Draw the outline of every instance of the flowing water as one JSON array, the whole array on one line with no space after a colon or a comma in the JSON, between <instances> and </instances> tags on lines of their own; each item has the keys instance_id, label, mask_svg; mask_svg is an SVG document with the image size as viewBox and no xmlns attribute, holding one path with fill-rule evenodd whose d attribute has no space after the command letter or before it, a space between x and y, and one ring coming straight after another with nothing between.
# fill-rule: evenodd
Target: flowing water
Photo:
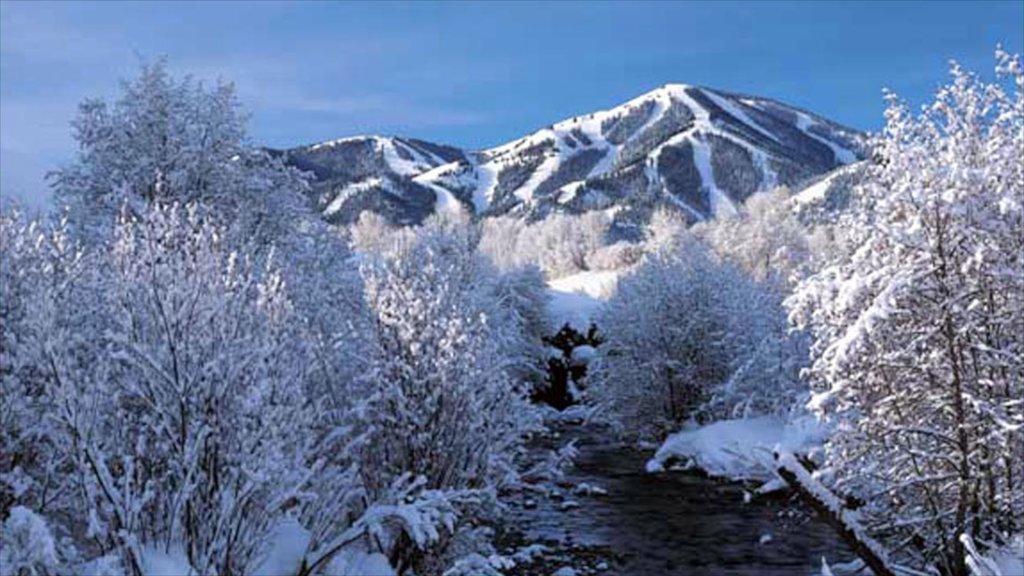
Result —
<instances>
[{"instance_id":1,"label":"flowing water","mask_svg":"<svg viewBox=\"0 0 1024 576\"><path fill-rule=\"evenodd\" d=\"M643 466L652 453L619 442L602 426L558 424L559 438L539 439L532 448L538 453L575 437L579 454L564 481L545 494L525 494L512 511L512 525L521 532L523 542L545 542L556 561L520 570L519 574L552 574L561 566L571 566L577 574L605 573L632 576L685 575L704 576L819 575L822 555L832 562L852 557L830 528L789 497L756 497L745 503L745 492L753 488L713 479L696 472L645 473ZM595 485L608 491L606 495L581 495L580 484Z\"/></svg>"}]
</instances>

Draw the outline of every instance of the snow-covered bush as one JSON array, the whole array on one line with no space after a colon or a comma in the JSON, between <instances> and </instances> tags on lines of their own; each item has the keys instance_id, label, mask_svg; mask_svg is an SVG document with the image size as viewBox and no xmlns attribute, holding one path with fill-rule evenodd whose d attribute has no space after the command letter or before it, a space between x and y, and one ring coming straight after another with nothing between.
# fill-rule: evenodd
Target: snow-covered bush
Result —
<instances>
[{"instance_id":1,"label":"snow-covered bush","mask_svg":"<svg viewBox=\"0 0 1024 576\"><path fill-rule=\"evenodd\" d=\"M784 400L781 391L790 388L792 379L782 380L761 372L780 323L772 324L767 294L734 267L716 260L705 246L690 236L679 239L675 248L650 256L634 273L623 278L598 323L606 337L595 381L596 392L632 431L656 435L702 412L744 413L768 411Z\"/></svg>"},{"instance_id":2,"label":"snow-covered bush","mask_svg":"<svg viewBox=\"0 0 1024 576\"><path fill-rule=\"evenodd\" d=\"M604 246L610 222L608 216L600 212L589 212L578 215L554 213L541 220L529 224L516 217L502 217L488 218L483 221L480 248L481 253L489 257L498 268L503 270L528 265L535 265L541 268L549 278L557 278L589 269L588 259Z\"/></svg>"},{"instance_id":3,"label":"snow-covered bush","mask_svg":"<svg viewBox=\"0 0 1024 576\"><path fill-rule=\"evenodd\" d=\"M620 242L600 247L585 257L588 270L608 270L613 271L625 269L638 263L643 255L643 247L638 244L626 242Z\"/></svg>"},{"instance_id":4,"label":"snow-covered bush","mask_svg":"<svg viewBox=\"0 0 1024 576\"><path fill-rule=\"evenodd\" d=\"M500 338L506 370L515 382L528 382L533 389L542 384L546 376L545 369L546 353L543 340L552 331L546 313L548 297L543 273L535 266L528 265L503 272L484 270L491 277L485 296L494 300L494 310L491 320L495 327L495 337Z\"/></svg>"},{"instance_id":5,"label":"snow-covered bush","mask_svg":"<svg viewBox=\"0 0 1024 576\"><path fill-rule=\"evenodd\" d=\"M683 216L676 210L660 207L653 212L644 230L644 246L649 253L656 253L674 249L679 237L687 231L687 223Z\"/></svg>"},{"instance_id":6,"label":"snow-covered bush","mask_svg":"<svg viewBox=\"0 0 1024 576\"><path fill-rule=\"evenodd\" d=\"M48 235L39 221L28 221L16 210L0 212L0 352L0 443L4 448L0 455L0 517L6 517L8 510L16 504L28 504L36 481L45 475L41 473L46 457L51 451L47 445L49 437L42 425L45 403L41 359L34 344L41 327L34 324L35 314L44 311L35 307L46 302L38 293L48 285L52 271L47 253Z\"/></svg>"},{"instance_id":7,"label":"snow-covered bush","mask_svg":"<svg viewBox=\"0 0 1024 576\"><path fill-rule=\"evenodd\" d=\"M50 224L36 220L28 221L13 211L0 214L0 439L4 448L0 452L0 516L5 516L10 508L17 505L63 517L84 517L82 503L70 498L76 464L65 437L53 425L55 412L65 407L54 397L54 374L58 367L69 372L89 371L102 351L96 335L104 332L105 326L96 313L100 297L96 259L86 254L69 238L65 221L61 218Z\"/></svg>"},{"instance_id":8,"label":"snow-covered bush","mask_svg":"<svg viewBox=\"0 0 1024 576\"><path fill-rule=\"evenodd\" d=\"M734 217L722 218L697 224L693 228L693 232L706 240L718 254L737 265L758 282L767 282L782 288L788 287L790 282L795 281L797 273L806 266L810 257L807 236L807 232L790 205L790 192L783 187L773 191L751 195L746 201L740 214Z\"/></svg>"},{"instance_id":9,"label":"snow-covered bush","mask_svg":"<svg viewBox=\"0 0 1024 576\"><path fill-rule=\"evenodd\" d=\"M22 223L12 214L1 220L2 245L4 363L2 371L4 455L0 460L4 510L14 503L44 511L86 560L117 551L126 570L136 575L143 570L147 552L182 549L189 565L205 572L244 572L260 553L266 533L303 479L303 443L306 437L303 401L304 356L293 353L296 334L280 275L264 265L256 265L251 251L226 250L220 228L203 220L198 209L153 205L139 219L126 215L116 226L110 250L83 252L70 242L62 224Z\"/></svg>"},{"instance_id":10,"label":"snow-covered bush","mask_svg":"<svg viewBox=\"0 0 1024 576\"><path fill-rule=\"evenodd\" d=\"M514 459L523 434L532 423L523 385L512 380L506 369L500 319L503 313L495 308L491 289L481 277L482 262L476 256L473 234L454 229L427 226L419 230L413 240L383 255L365 259L362 266L367 302L373 317L371 333L371 362L365 378L374 384L366 412L370 431L362 457L362 479L372 500L389 490L396 480L411 470L424 477L426 488L447 492L470 490L491 494L515 476ZM386 552L400 572L412 565L429 568L430 562L421 545L405 536L394 541Z\"/></svg>"},{"instance_id":11,"label":"snow-covered bush","mask_svg":"<svg viewBox=\"0 0 1024 576\"><path fill-rule=\"evenodd\" d=\"M109 240L116 219L124 206L132 216L141 216L152 203L197 203L211 210L226 235L266 247L291 233L307 212L303 195L308 187L300 172L246 142L246 115L241 112L232 84L221 82L210 89L188 77L178 80L170 76L163 61L143 66L139 78L123 83L121 97L111 105L101 100L83 101L73 125L80 152L76 162L51 174L59 206L67 206L75 237L91 243Z\"/></svg>"},{"instance_id":12,"label":"snow-covered bush","mask_svg":"<svg viewBox=\"0 0 1024 576\"><path fill-rule=\"evenodd\" d=\"M10 510L7 518L0 528L0 568L5 575L18 576L44 576L57 573L59 563L55 541L45 520L37 514L22 506L16 506Z\"/></svg>"},{"instance_id":13,"label":"snow-covered bush","mask_svg":"<svg viewBox=\"0 0 1024 576\"><path fill-rule=\"evenodd\" d=\"M873 534L889 544L905 563L954 575L966 575L964 537L997 544L1006 534L1020 531L1024 510L1024 387L1024 166L1024 71L1019 58L1000 53L998 70L1015 85L1010 92L1000 82L986 83L954 64L951 82L939 90L935 101L916 116L893 98L886 113L887 125L874 143L875 162L853 194L851 211L839 223L852 232L851 250L799 285L790 301L793 321L814 334L813 366L808 375L818 395L812 403L837 429L826 450L838 491L857 494L868 503L862 511Z\"/></svg>"},{"instance_id":14,"label":"snow-covered bush","mask_svg":"<svg viewBox=\"0 0 1024 576\"><path fill-rule=\"evenodd\" d=\"M70 390L62 393L66 408L60 416L70 441L74 444L90 505L91 533L116 544L134 572L141 568L140 546L182 547L190 565L201 573L242 573L251 567L286 500L304 479L301 447L304 436L301 359L286 353L295 333L289 330L290 304L284 294L281 278L273 269L255 266L251 253L224 250L219 228L204 221L195 206L153 206L139 220L127 215L118 224L106 280L109 323L95 374L55 373L59 385L88 377L86 396L72 399Z\"/></svg>"},{"instance_id":15,"label":"snow-covered bush","mask_svg":"<svg viewBox=\"0 0 1024 576\"><path fill-rule=\"evenodd\" d=\"M370 210L366 210L361 213L357 221L349 227L351 243L354 252L365 254L378 254L387 251L395 242L393 235L402 234L406 229L396 228L390 225L386 218Z\"/></svg>"}]
</instances>

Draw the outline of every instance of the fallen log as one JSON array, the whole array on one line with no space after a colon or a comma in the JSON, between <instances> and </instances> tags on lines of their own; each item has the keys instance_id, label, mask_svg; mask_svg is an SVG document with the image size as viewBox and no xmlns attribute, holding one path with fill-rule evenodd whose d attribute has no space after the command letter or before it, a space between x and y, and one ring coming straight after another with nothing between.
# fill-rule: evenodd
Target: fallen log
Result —
<instances>
[{"instance_id":1,"label":"fallen log","mask_svg":"<svg viewBox=\"0 0 1024 576\"><path fill-rule=\"evenodd\" d=\"M786 452L776 452L775 457L777 472L801 497L810 506L831 526L835 529L841 538L858 557L874 572L875 576L897 576L895 570L891 567L886 550L876 541L868 535L857 519L856 512L846 507L844 501L815 479L793 454Z\"/></svg>"}]
</instances>

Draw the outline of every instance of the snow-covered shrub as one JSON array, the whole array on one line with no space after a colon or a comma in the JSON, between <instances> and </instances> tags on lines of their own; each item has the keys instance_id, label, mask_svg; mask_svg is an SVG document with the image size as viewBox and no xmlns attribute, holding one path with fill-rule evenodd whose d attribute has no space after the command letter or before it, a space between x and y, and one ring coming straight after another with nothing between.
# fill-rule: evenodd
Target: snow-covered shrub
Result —
<instances>
[{"instance_id":1,"label":"snow-covered shrub","mask_svg":"<svg viewBox=\"0 0 1024 576\"><path fill-rule=\"evenodd\" d=\"M96 260L85 253L69 238L65 220L59 219L50 224L34 220L28 221L13 211L0 215L0 442L0 516L5 516L10 507L20 505L62 517L84 517L82 503L70 497L76 464L65 437L53 426L55 413L64 407L53 394L58 383L53 380L58 367L70 373L92 370L102 349L96 335L104 333L105 325L96 313L101 301Z\"/></svg>"},{"instance_id":2,"label":"snow-covered shrub","mask_svg":"<svg viewBox=\"0 0 1024 576\"><path fill-rule=\"evenodd\" d=\"M623 278L598 322L606 337L595 381L597 393L632 431L655 435L694 416L719 387L730 382L730 377L743 378L736 369L757 361L755 352L772 331L763 309L768 303L760 289L733 266L717 261L707 248L694 239L683 237L673 250L650 256L634 273ZM741 385L735 380L716 399L723 404L741 401L726 393L733 389L751 392L760 384ZM764 394L774 394L778 388L765 389Z\"/></svg>"},{"instance_id":3,"label":"snow-covered shrub","mask_svg":"<svg viewBox=\"0 0 1024 576\"><path fill-rule=\"evenodd\" d=\"M626 242L619 242L611 245L600 247L585 257L588 270L622 270L638 263L644 254L642 245Z\"/></svg>"},{"instance_id":4,"label":"snow-covered shrub","mask_svg":"<svg viewBox=\"0 0 1024 576\"><path fill-rule=\"evenodd\" d=\"M495 337L502 339L501 348L507 371L515 382L528 382L533 389L542 384L546 375L544 370L546 357L543 340L551 331L546 313L546 305L549 298L543 274L536 266L529 265L503 272L484 270L490 277L484 296L494 300L493 320Z\"/></svg>"},{"instance_id":5,"label":"snow-covered shrub","mask_svg":"<svg viewBox=\"0 0 1024 576\"><path fill-rule=\"evenodd\" d=\"M1020 531L1024 510L1024 387L1024 206L1024 72L1019 58L1000 53L998 70L1014 83L1012 92L999 83L987 83L954 65L951 82L939 90L935 101L916 116L893 98L886 113L887 126L874 142L874 162L851 200L852 209L839 223L851 231L850 251L837 253L835 261L799 285L790 301L793 322L813 332L811 383L819 394L812 403L837 431L826 448L838 491L857 494L868 503L861 512L873 534L889 544L902 561L923 570L955 575L966 575L964 537L997 544L1005 534Z\"/></svg>"},{"instance_id":6,"label":"snow-covered shrub","mask_svg":"<svg viewBox=\"0 0 1024 576\"><path fill-rule=\"evenodd\" d=\"M243 573L252 565L288 496L304 480L301 447L304 435L301 389L302 359L285 354L294 333L288 330L290 307L279 275L272 269L254 266L250 253L224 250L219 229L203 220L195 207L155 206L138 219L125 215L115 230L116 237L105 273L107 326L90 372L55 364L52 375L60 408L57 415L77 463L88 510L90 536L115 544L133 574L142 570L143 546L162 549L183 548L189 564L201 573Z\"/></svg>"},{"instance_id":7,"label":"snow-covered shrub","mask_svg":"<svg viewBox=\"0 0 1024 576\"><path fill-rule=\"evenodd\" d=\"M357 221L349 227L352 250L362 254L378 254L387 251L394 243L394 235L403 233L403 229L397 229L389 224L386 218L370 210L366 210L361 213Z\"/></svg>"},{"instance_id":8,"label":"snow-covered shrub","mask_svg":"<svg viewBox=\"0 0 1024 576\"><path fill-rule=\"evenodd\" d=\"M745 202L741 213L735 217L718 219L698 224L693 227L693 232L704 239L724 258L736 264L758 282L767 282L782 288L788 287L810 258L806 230L791 207L789 191L783 187L773 191L751 195Z\"/></svg>"},{"instance_id":9,"label":"snow-covered shrub","mask_svg":"<svg viewBox=\"0 0 1024 576\"><path fill-rule=\"evenodd\" d=\"M644 246L647 252L656 253L673 249L679 237L687 231L687 222L678 211L660 207L653 212L644 230Z\"/></svg>"},{"instance_id":10,"label":"snow-covered shrub","mask_svg":"<svg viewBox=\"0 0 1024 576\"><path fill-rule=\"evenodd\" d=\"M189 77L179 80L170 75L163 60L144 66L136 79L123 83L121 97L111 104L97 99L83 101L73 125L80 152L75 162L52 173L58 205L67 207L75 237L91 243L109 240L117 217L124 206L133 216L141 216L152 203L197 203L210 210L227 236L266 247L291 233L308 212L303 195L308 187L301 173L247 142L246 115L242 113L232 84L222 82L209 88Z\"/></svg>"},{"instance_id":11,"label":"snow-covered shrub","mask_svg":"<svg viewBox=\"0 0 1024 576\"><path fill-rule=\"evenodd\" d=\"M41 516L22 506L17 506L9 510L9 515L0 528L0 569L5 575L18 576L44 576L56 573L59 562L55 541L45 520Z\"/></svg>"},{"instance_id":12,"label":"snow-covered shrub","mask_svg":"<svg viewBox=\"0 0 1024 576\"><path fill-rule=\"evenodd\" d=\"M587 259L604 246L610 222L608 216L600 212L589 212L578 215L554 213L539 221L527 224L519 218L511 217L488 218L483 221L480 248L481 253L489 257L498 268L503 270L528 265L535 265L541 268L549 278L557 278L589 269Z\"/></svg>"},{"instance_id":13,"label":"snow-covered shrub","mask_svg":"<svg viewBox=\"0 0 1024 576\"><path fill-rule=\"evenodd\" d=\"M481 262L476 256L473 234L436 227L420 228L414 240L382 255L365 259L362 266L367 300L373 319L371 335L371 362L366 377L373 385L366 415L371 429L363 452L361 474L371 500L386 492L398 478L411 471L423 476L426 488L445 492L464 490L491 492L515 476L514 458L526 427L532 424L524 386L508 377L500 333L502 312L495 309L489 286L481 279ZM420 545L406 536L395 541L387 552L398 570L430 564Z\"/></svg>"},{"instance_id":14,"label":"snow-covered shrub","mask_svg":"<svg viewBox=\"0 0 1024 576\"><path fill-rule=\"evenodd\" d=\"M16 210L0 212L0 353L0 443L4 448L0 453L0 517L5 517L12 506L18 503L27 504L36 481L35 468L48 453L46 429L40 429L45 408L45 401L41 361L34 345L39 330L33 321L34 306L46 300L37 297L40 289L48 285L49 268L46 247L48 238L45 229L38 221L28 221Z\"/></svg>"}]
</instances>

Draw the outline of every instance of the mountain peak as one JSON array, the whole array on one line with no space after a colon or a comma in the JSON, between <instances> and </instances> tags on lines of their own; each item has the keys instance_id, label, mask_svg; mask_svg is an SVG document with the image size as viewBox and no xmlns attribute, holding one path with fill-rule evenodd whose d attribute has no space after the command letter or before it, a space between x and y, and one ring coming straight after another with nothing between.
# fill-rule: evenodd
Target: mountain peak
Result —
<instances>
[{"instance_id":1,"label":"mountain peak","mask_svg":"<svg viewBox=\"0 0 1024 576\"><path fill-rule=\"evenodd\" d=\"M862 135L809 112L769 99L671 82L607 110L597 111L558 122L524 137L490 149L468 152L408 138L372 136L345 138L288 152L293 163L331 168L316 185L318 200L328 218L349 221L364 209L382 209L396 222L416 222L436 210L465 209L480 215L511 214L533 219L555 212L610 211L623 231L642 223L659 204L676 208L692 220L732 214L747 196L782 185L793 185L859 159Z\"/></svg>"}]
</instances>

